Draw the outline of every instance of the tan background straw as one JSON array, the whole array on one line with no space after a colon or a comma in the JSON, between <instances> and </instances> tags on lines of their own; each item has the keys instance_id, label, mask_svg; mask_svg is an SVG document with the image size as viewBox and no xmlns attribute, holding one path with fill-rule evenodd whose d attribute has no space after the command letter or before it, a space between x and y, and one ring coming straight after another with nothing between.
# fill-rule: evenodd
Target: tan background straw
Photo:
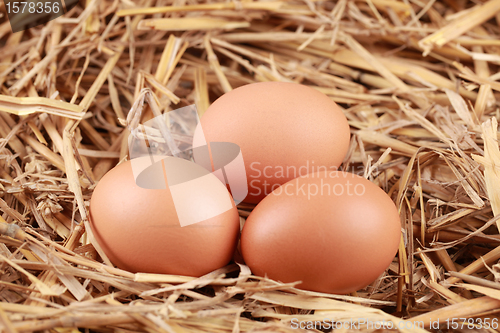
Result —
<instances>
[{"instance_id":1,"label":"tan background straw","mask_svg":"<svg viewBox=\"0 0 500 333\"><path fill-rule=\"evenodd\" d=\"M82 0L69 13L46 24L13 34L1 3L0 36L0 325L5 333L25 332L78 333L76 327L94 332L297 332L292 321L336 320L340 322L361 319L401 323L402 318L429 326L438 321L458 324L456 331L498 332L500 295L500 158L498 126L500 87L500 0L354 0L320 1L313 0L198 2L190 0ZM397 257L382 277L365 289L346 296L312 293L251 274L247 266L233 264L200 278L127 272L113 267L95 241L88 225L88 204L97 181L110 169L128 157L126 116L143 88L151 89L165 112L195 103L201 116L215 98L241 85L261 81L290 81L315 87L340 105L350 123L353 137L343 168L360 172L387 192L399 208L404 233ZM247 204L239 206L242 222L253 208ZM373 332L375 327L342 329L355 332ZM423 332L408 323L400 332ZM151 109L144 110L142 123L152 117Z\"/></svg>"}]
</instances>

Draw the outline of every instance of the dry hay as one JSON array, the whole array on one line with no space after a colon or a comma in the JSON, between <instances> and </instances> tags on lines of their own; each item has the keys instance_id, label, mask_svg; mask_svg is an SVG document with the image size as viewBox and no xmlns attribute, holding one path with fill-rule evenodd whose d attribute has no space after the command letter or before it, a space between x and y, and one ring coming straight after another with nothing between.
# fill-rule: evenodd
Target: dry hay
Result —
<instances>
[{"instance_id":1,"label":"dry hay","mask_svg":"<svg viewBox=\"0 0 500 333\"><path fill-rule=\"evenodd\" d=\"M500 0L433 0L245 1L202 3L188 0L94 1L81 1L69 14L36 28L13 34L5 17L0 25L0 86L0 232L0 322L5 332L78 332L77 327L99 332L294 332L291 319L304 320L383 320L397 323L402 318L426 323L450 320L462 327L463 318L498 320L500 304L500 219L500 156L497 125L500 82ZM255 81L291 81L313 86L328 95L342 107L352 128L352 145L342 167L358 170L389 193L400 210L404 234L397 258L382 277L364 290L347 296L321 294L296 290L294 286L252 276L245 265L233 264L200 278L132 273L112 267L88 230L87 209L94 185L108 170L127 157L125 117L143 88L151 88L165 111L195 103L201 115L215 98L236 87ZM241 217L247 217L251 207L241 205ZM343 331L375 331L374 326ZM494 332L479 324L473 331ZM142 120L152 117L148 110ZM419 328L399 331L418 332Z\"/></svg>"}]
</instances>

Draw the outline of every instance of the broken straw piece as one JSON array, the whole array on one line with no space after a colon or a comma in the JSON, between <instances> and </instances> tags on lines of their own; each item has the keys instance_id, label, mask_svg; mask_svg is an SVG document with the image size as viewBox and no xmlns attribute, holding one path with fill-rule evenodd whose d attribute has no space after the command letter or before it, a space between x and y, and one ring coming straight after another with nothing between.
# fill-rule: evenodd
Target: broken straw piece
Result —
<instances>
[{"instance_id":1,"label":"broken straw piece","mask_svg":"<svg viewBox=\"0 0 500 333\"><path fill-rule=\"evenodd\" d=\"M500 182L500 152L498 144L497 133L498 124L496 118L493 117L482 124L482 137L484 141L484 156L477 155L473 154L472 157L475 161L483 165L487 191L494 216L500 214L500 188L497 186ZM497 221L497 226L500 232L500 221Z\"/></svg>"},{"instance_id":2,"label":"broken straw piece","mask_svg":"<svg viewBox=\"0 0 500 333\"><path fill-rule=\"evenodd\" d=\"M145 100L148 103L154 115L154 120L158 125L159 130L167 145L172 155L177 157L181 152L178 147L173 138L172 134L170 130L162 120L163 118L160 111L159 106L154 96L152 91L148 88L143 88L140 93L139 96L134 103L127 117L127 121L128 127L131 133L135 133L135 129L138 127L144 104Z\"/></svg>"}]
</instances>

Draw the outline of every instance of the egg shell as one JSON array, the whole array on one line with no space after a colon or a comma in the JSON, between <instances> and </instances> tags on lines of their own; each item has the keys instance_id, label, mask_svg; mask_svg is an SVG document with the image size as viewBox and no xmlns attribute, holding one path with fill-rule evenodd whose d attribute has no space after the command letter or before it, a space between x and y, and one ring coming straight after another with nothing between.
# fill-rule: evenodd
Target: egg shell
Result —
<instances>
[{"instance_id":1,"label":"egg shell","mask_svg":"<svg viewBox=\"0 0 500 333\"><path fill-rule=\"evenodd\" d=\"M134 178L131 161L127 161L112 169L100 180L93 193L90 205L90 219L92 230L99 244L112 262L120 268L133 272L159 273L192 276L200 276L222 267L230 261L235 249L239 232L239 216L235 206L221 214L207 219L201 222L181 227L170 189L147 189L138 186ZM201 189L192 193L192 199L200 208L217 206L227 199L214 194L206 195L215 192L210 189ZM229 195L223 184L219 182L228 197ZM193 214L200 213L193 209Z\"/></svg>"},{"instance_id":2,"label":"egg shell","mask_svg":"<svg viewBox=\"0 0 500 333\"><path fill-rule=\"evenodd\" d=\"M333 172L321 172L300 177L285 184L263 199L250 214L243 228L241 238L241 250L245 262L257 276L264 276L287 283L301 281L299 288L321 292L343 294L352 292L365 287L382 274L394 258L400 241L401 233L399 214L392 200L383 190L364 178L351 173L337 171Z\"/></svg>"},{"instance_id":3,"label":"egg shell","mask_svg":"<svg viewBox=\"0 0 500 333\"><path fill-rule=\"evenodd\" d=\"M313 167L326 166L335 169L341 164L347 152L350 138L349 125L341 109L326 95L312 88L301 84L281 82L263 82L245 85L228 92L215 101L200 119L206 142L231 142L240 146L244 161L248 186L248 194L244 202L257 203L278 186L301 175L311 173ZM199 131L194 138L194 146L204 144Z\"/></svg>"}]
</instances>

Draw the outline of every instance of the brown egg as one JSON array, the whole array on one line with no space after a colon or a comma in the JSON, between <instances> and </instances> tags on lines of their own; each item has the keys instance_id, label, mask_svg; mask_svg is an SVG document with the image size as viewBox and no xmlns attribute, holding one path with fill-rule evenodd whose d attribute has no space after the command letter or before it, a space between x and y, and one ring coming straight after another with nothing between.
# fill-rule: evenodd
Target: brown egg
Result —
<instances>
[{"instance_id":1,"label":"brown egg","mask_svg":"<svg viewBox=\"0 0 500 333\"><path fill-rule=\"evenodd\" d=\"M133 272L160 273L193 276L200 276L224 266L231 260L236 244L239 231L239 218L237 210L224 185L214 175L208 174L222 187L223 191L214 191L213 186L204 187L197 184L188 192L184 191L192 201L183 212L177 211L180 207L178 203L174 204L172 193L174 189L147 189L138 186L135 181L131 162L127 161L111 170L100 180L93 193L90 206L90 217L92 229L98 242L112 262L120 268ZM203 210L212 210L216 207L226 209L228 200L230 209L220 214L197 223L181 226L178 217L192 215L196 218L203 215ZM180 163L192 163L186 161Z\"/></svg>"},{"instance_id":2,"label":"brown egg","mask_svg":"<svg viewBox=\"0 0 500 333\"><path fill-rule=\"evenodd\" d=\"M241 237L241 247L243 258L254 274L285 282L303 281L298 288L321 292L344 294L363 288L375 280L389 266L397 251L401 235L400 221L397 209L391 199L383 190L364 178L350 173L336 171L311 174L292 180L274 191L259 203L249 216L244 226Z\"/></svg>"},{"instance_id":3,"label":"brown egg","mask_svg":"<svg viewBox=\"0 0 500 333\"><path fill-rule=\"evenodd\" d=\"M301 175L313 172L314 168L321 166L337 169L347 153L350 137L349 127L346 118L340 108L326 95L312 88L300 84L279 82L263 82L245 85L223 95L212 104L201 118L201 124L207 142L231 142L239 145L244 161L248 186L248 194L244 201L252 203L257 203L278 186ZM195 147L202 139L195 135Z\"/></svg>"}]
</instances>

